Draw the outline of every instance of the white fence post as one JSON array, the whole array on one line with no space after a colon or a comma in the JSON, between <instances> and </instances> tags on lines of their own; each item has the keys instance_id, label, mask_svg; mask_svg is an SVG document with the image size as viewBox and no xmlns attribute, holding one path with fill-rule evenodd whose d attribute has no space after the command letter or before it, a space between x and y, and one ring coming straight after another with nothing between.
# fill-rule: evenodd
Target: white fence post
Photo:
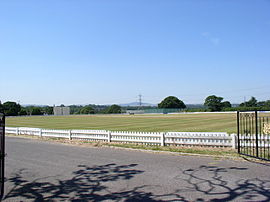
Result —
<instances>
[{"instance_id":1,"label":"white fence post","mask_svg":"<svg viewBox=\"0 0 270 202\"><path fill-rule=\"evenodd\" d=\"M237 138L236 134L231 134L232 142L232 147L233 149L237 149Z\"/></svg>"},{"instance_id":2,"label":"white fence post","mask_svg":"<svg viewBox=\"0 0 270 202\"><path fill-rule=\"evenodd\" d=\"M165 133L163 133L165 132L161 133L161 146L165 146Z\"/></svg>"},{"instance_id":3,"label":"white fence post","mask_svg":"<svg viewBox=\"0 0 270 202\"><path fill-rule=\"evenodd\" d=\"M39 132L39 136L42 137L42 129L40 129Z\"/></svg>"},{"instance_id":4,"label":"white fence post","mask_svg":"<svg viewBox=\"0 0 270 202\"><path fill-rule=\"evenodd\" d=\"M108 142L111 142L111 131L108 131L107 135L108 133Z\"/></svg>"},{"instance_id":5,"label":"white fence post","mask_svg":"<svg viewBox=\"0 0 270 202\"><path fill-rule=\"evenodd\" d=\"M73 131L69 130L69 140L72 140L72 132Z\"/></svg>"}]
</instances>

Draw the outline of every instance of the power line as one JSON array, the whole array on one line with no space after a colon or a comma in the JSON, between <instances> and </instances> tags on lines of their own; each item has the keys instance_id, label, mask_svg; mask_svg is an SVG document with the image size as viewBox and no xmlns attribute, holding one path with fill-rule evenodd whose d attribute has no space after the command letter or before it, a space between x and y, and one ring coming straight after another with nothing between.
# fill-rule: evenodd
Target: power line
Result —
<instances>
[{"instance_id":1,"label":"power line","mask_svg":"<svg viewBox=\"0 0 270 202\"><path fill-rule=\"evenodd\" d=\"M142 104L142 95L141 94L137 95L139 96L139 105L141 108Z\"/></svg>"}]
</instances>

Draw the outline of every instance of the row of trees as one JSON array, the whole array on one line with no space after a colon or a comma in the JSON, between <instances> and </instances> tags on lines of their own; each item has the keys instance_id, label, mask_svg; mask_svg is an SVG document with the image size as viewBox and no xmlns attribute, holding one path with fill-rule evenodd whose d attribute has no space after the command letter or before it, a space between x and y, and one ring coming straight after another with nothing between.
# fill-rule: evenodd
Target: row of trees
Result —
<instances>
[{"instance_id":1,"label":"row of trees","mask_svg":"<svg viewBox=\"0 0 270 202\"><path fill-rule=\"evenodd\" d=\"M53 113L53 107L49 106L26 106L24 107L19 104L15 102L14 102L9 101L2 104L0 103L0 113L3 113L8 116L12 116L37 115L52 115ZM82 106L72 105L71 107L70 105L71 113L72 114L93 114L100 113L104 114L121 113L122 111L121 107L118 105L104 106L106 105L90 105ZM60 105L63 106L65 105Z\"/></svg>"},{"instance_id":2,"label":"row of trees","mask_svg":"<svg viewBox=\"0 0 270 202\"><path fill-rule=\"evenodd\" d=\"M53 107L48 106L40 107L32 106L22 107L19 103L9 101L2 104L0 103L0 112L3 113L8 116L15 116L22 115L20 116L27 115L38 115L49 114L47 115L53 114Z\"/></svg>"},{"instance_id":3,"label":"row of trees","mask_svg":"<svg viewBox=\"0 0 270 202\"><path fill-rule=\"evenodd\" d=\"M15 116L19 115L19 113L21 110L21 106L18 104L14 102L6 102L2 104L1 103L0 101L0 112L10 116Z\"/></svg>"},{"instance_id":4,"label":"row of trees","mask_svg":"<svg viewBox=\"0 0 270 202\"><path fill-rule=\"evenodd\" d=\"M210 95L212 96L208 96L205 100L204 105L205 106L211 111L220 111L226 108L231 108L231 103L228 101L224 101L223 103L223 99L224 98L213 95Z\"/></svg>"},{"instance_id":5,"label":"row of trees","mask_svg":"<svg viewBox=\"0 0 270 202\"><path fill-rule=\"evenodd\" d=\"M210 111L230 111L247 110L245 111L254 110L270 110L270 100L258 102L256 98L255 97L251 97L251 99L245 102L239 104L239 106L233 107L232 107L230 102L227 101L223 102L222 103L223 98L222 97L218 97L214 95L207 97L204 104Z\"/></svg>"},{"instance_id":6,"label":"row of trees","mask_svg":"<svg viewBox=\"0 0 270 202\"><path fill-rule=\"evenodd\" d=\"M223 101L224 97L219 97L215 95L210 95L205 99L204 104L204 108L192 109L188 109L183 101L174 96L168 96L158 104L158 108L163 108L186 109L186 111L226 111L249 110L270 110L270 100L258 102L255 97L251 97L251 99L247 101L240 104L236 107L232 107L231 103L228 101ZM9 101L2 104L0 103L0 112L4 113L8 116L27 115L45 115L43 114L49 115L53 114L53 107L47 106L38 107L36 106L30 106L22 107L19 103ZM98 113L105 114L115 114L120 113L124 110L118 105L114 105L109 106L103 105L89 105L83 106L73 105L69 106L71 110L71 114L94 114Z\"/></svg>"},{"instance_id":7,"label":"row of trees","mask_svg":"<svg viewBox=\"0 0 270 202\"><path fill-rule=\"evenodd\" d=\"M227 111L248 110L270 110L270 100L258 102L256 98L255 97L251 97L251 99L246 102L244 102L240 104L236 107L232 107L231 103L228 101L223 101L223 99L225 98L214 95L210 95L205 99L204 104L205 109L193 109L193 111L197 110L198 111ZM187 107L186 106L183 101L178 99L179 98L172 96L170 96L166 98L160 103L158 105L159 108L171 108L184 109Z\"/></svg>"},{"instance_id":8,"label":"row of trees","mask_svg":"<svg viewBox=\"0 0 270 202\"><path fill-rule=\"evenodd\" d=\"M115 105L108 106L104 107L106 108L96 109L92 106L88 105L80 108L80 110L78 110L76 114L94 114L98 113L105 114L117 114L122 112L121 106L117 105L113 104Z\"/></svg>"}]
</instances>

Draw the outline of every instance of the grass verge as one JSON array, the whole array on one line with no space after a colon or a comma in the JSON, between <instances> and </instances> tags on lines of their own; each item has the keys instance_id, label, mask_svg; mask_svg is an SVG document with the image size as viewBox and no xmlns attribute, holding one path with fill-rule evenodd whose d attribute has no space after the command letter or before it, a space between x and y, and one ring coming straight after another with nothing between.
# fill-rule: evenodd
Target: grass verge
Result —
<instances>
[{"instance_id":1,"label":"grass verge","mask_svg":"<svg viewBox=\"0 0 270 202\"><path fill-rule=\"evenodd\" d=\"M161 151L178 153L187 154L209 155L213 156L226 157L237 157L239 156L235 150L226 148L221 148L201 147L193 147L173 146L155 146L147 145L127 144L117 144L111 143L110 146L118 147L123 148L128 148L144 150Z\"/></svg>"}]
</instances>

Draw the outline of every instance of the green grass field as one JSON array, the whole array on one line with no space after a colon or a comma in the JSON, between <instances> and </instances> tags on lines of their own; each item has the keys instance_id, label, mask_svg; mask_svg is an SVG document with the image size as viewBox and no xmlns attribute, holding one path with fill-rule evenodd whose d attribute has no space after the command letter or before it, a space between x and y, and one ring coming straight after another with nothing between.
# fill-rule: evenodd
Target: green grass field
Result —
<instances>
[{"instance_id":1,"label":"green grass field","mask_svg":"<svg viewBox=\"0 0 270 202\"><path fill-rule=\"evenodd\" d=\"M221 132L236 133L236 114L226 114L218 113L216 114L180 114L154 115L150 114L140 115L82 115L60 116L44 116L22 117L8 117L6 121L8 126L13 127L32 127L54 129L94 129L101 130L124 131L134 131L157 132L169 132L167 131L176 132Z\"/></svg>"}]
</instances>

